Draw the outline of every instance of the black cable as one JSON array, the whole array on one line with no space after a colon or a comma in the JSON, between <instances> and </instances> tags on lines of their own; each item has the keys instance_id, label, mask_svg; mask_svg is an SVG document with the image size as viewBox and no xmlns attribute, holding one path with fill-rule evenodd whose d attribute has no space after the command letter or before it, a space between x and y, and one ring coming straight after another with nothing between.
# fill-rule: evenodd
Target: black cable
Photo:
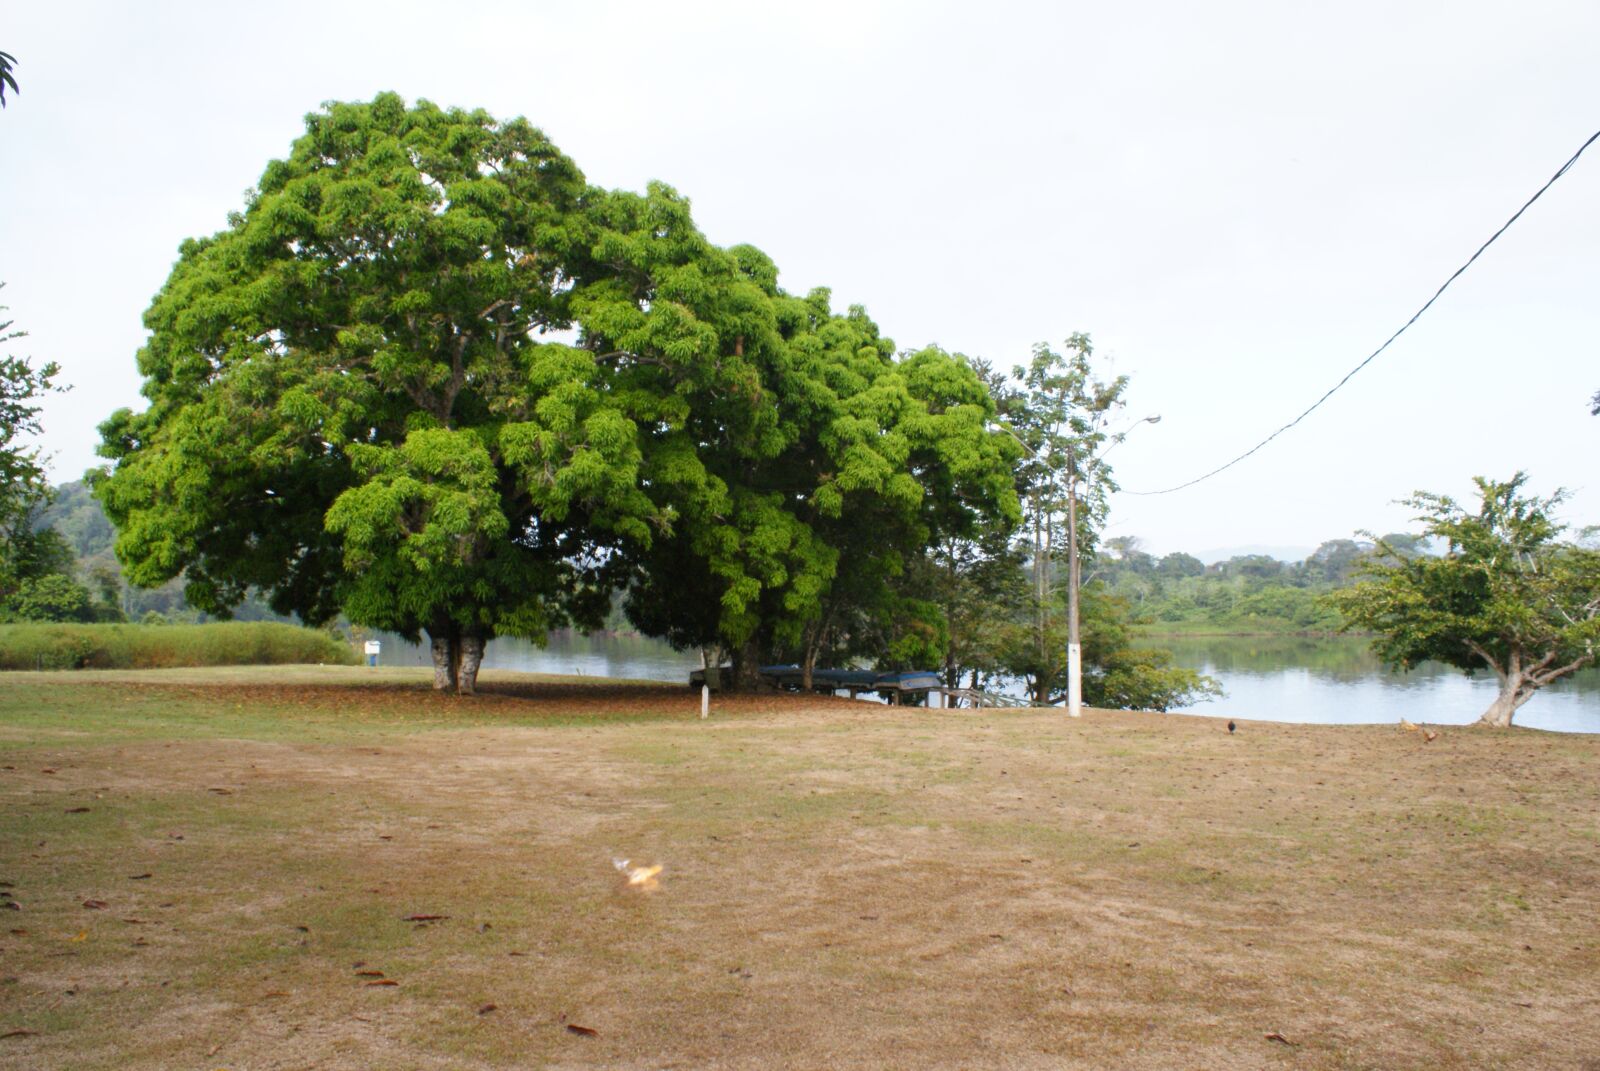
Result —
<instances>
[{"instance_id":1,"label":"black cable","mask_svg":"<svg viewBox=\"0 0 1600 1071\"><path fill-rule=\"evenodd\" d=\"M1171 493L1188 488L1223 472L1257 452L1284 432L1294 427L1314 411L1387 348L1426 312L1453 282L1460 276L1535 202L1576 163L1586 149L1600 138L1600 131L1596 131L1515 214L1472 254L1470 258L1449 277L1417 312L1375 350L1303 412L1247 451L1215 469L1179 485L1156 491L1121 491L1124 495L1151 496Z\"/></svg>"}]
</instances>

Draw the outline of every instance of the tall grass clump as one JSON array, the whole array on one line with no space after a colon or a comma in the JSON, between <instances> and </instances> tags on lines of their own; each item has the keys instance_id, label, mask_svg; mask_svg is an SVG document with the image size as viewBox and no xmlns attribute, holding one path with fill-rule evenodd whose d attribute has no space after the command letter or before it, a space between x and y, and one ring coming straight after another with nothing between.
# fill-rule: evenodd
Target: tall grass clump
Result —
<instances>
[{"instance_id":1,"label":"tall grass clump","mask_svg":"<svg viewBox=\"0 0 1600 1071\"><path fill-rule=\"evenodd\" d=\"M69 669L129 669L302 663L356 664L360 661L351 644L329 633L282 623L264 622L222 622L193 625L77 624L25 623L0 625L0 670Z\"/></svg>"}]
</instances>

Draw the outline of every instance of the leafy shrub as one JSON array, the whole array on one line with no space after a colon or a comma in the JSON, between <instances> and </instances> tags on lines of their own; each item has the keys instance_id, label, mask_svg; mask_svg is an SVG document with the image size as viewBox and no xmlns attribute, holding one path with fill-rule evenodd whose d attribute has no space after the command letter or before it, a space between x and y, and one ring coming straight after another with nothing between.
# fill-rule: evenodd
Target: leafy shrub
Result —
<instances>
[{"instance_id":1,"label":"leafy shrub","mask_svg":"<svg viewBox=\"0 0 1600 1071\"><path fill-rule=\"evenodd\" d=\"M23 580L9 603L9 615L18 621L57 622L85 621L91 617L91 596L87 589L67 575L54 573Z\"/></svg>"}]
</instances>

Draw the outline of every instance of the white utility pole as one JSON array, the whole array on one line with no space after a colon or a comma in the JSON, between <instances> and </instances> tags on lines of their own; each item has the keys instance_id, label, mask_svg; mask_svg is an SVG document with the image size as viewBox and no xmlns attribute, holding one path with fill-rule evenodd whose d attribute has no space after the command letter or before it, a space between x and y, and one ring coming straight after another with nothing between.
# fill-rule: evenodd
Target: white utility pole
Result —
<instances>
[{"instance_id":1,"label":"white utility pole","mask_svg":"<svg viewBox=\"0 0 1600 1071\"><path fill-rule=\"evenodd\" d=\"M1078 478L1076 454L1069 446L1068 461L1068 527L1069 549L1068 628L1067 659L1068 663L1068 715L1074 718L1082 717L1082 656L1080 638L1080 594L1081 572L1077 534L1077 494ZM1090 487L1095 466L1140 423L1158 423L1161 419L1160 415L1152 415L1141 419L1126 430L1114 436L1110 445L1098 455L1090 459L1086 466L1085 481Z\"/></svg>"},{"instance_id":2,"label":"white utility pole","mask_svg":"<svg viewBox=\"0 0 1600 1071\"><path fill-rule=\"evenodd\" d=\"M1075 450L1068 446L1068 555L1069 559L1067 660L1068 666L1068 715L1077 719L1082 713L1082 655L1080 637L1080 620L1079 597L1081 577L1077 532L1077 497L1078 475ZM1085 483L1090 484L1095 466L1139 424L1160 422L1161 415L1152 415L1140 419L1127 429L1111 437L1111 445L1090 460L1085 467ZM1038 454L1007 425L999 424L1032 458L1038 460Z\"/></svg>"}]
</instances>

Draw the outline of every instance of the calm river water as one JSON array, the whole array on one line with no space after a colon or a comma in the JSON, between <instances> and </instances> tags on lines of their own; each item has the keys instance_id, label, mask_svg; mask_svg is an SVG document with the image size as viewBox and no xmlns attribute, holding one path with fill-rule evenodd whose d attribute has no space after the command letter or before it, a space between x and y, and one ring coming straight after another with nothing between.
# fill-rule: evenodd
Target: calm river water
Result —
<instances>
[{"instance_id":1,"label":"calm river water","mask_svg":"<svg viewBox=\"0 0 1600 1071\"><path fill-rule=\"evenodd\" d=\"M1348 637L1159 637L1148 643L1171 650L1176 661L1220 680L1227 696L1183 711L1194 714L1311 723L1394 723L1403 717L1413 722L1465 724L1476 720L1497 694L1496 681L1487 673L1469 677L1455 669L1430 662L1407 674L1386 670L1371 653L1366 640ZM1515 716L1516 725L1568 732L1600 732L1600 671L1590 670L1540 691Z\"/></svg>"},{"instance_id":2,"label":"calm river water","mask_svg":"<svg viewBox=\"0 0 1600 1071\"><path fill-rule=\"evenodd\" d=\"M1471 677L1432 663L1408 674L1389 673L1369 652L1366 641L1352 638L1246 637L1170 637L1148 641L1173 651L1176 661L1219 679L1227 696L1182 712L1207 716L1317 723L1394 723L1402 717L1414 722L1464 724L1475 720L1493 699L1496 685L1490 676ZM685 682L699 657L676 652L662 642L635 637L555 634L544 649L520 640L499 638L489 645L485 667L548 673ZM1517 725L1571 732L1600 732L1600 671L1591 670L1542 691L1516 714ZM428 665L427 650L386 635L381 660L390 665Z\"/></svg>"}]
</instances>

